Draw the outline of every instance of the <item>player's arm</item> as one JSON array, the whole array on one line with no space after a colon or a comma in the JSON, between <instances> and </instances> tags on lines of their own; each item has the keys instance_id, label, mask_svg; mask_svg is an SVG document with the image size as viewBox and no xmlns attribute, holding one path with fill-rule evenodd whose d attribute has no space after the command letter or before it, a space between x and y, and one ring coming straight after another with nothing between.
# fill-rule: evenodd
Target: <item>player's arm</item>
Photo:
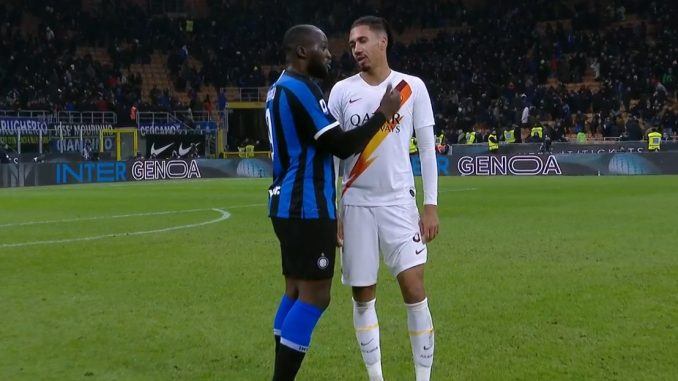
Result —
<instances>
[{"instance_id":1,"label":"player's arm","mask_svg":"<svg viewBox=\"0 0 678 381\"><path fill-rule=\"evenodd\" d=\"M345 98L342 89L340 81L339 83L335 84L330 92L328 100L328 110L337 121L344 121ZM335 200L337 213L337 247L343 247L343 227L342 216L343 212L342 203L341 192L337 191ZM342 186L339 182L339 174L343 160L335 156L333 159L335 174L334 183L337 190L340 190Z\"/></svg>"},{"instance_id":2,"label":"player's arm","mask_svg":"<svg viewBox=\"0 0 678 381\"><path fill-rule=\"evenodd\" d=\"M427 243L431 241L438 235L439 220L437 210L438 174L435 147L435 139L433 131L433 125L421 128L415 129L415 133L418 144L418 149L421 166L424 198L424 209L420 221L420 227L422 235Z\"/></svg>"},{"instance_id":3,"label":"player's arm","mask_svg":"<svg viewBox=\"0 0 678 381\"><path fill-rule=\"evenodd\" d=\"M343 247L344 236L343 233L343 217L342 194L340 191L342 186L338 181L339 177L339 169L341 166L342 160L337 157L334 157L335 179L335 185L337 190L336 195L336 207L337 213L336 217L337 223L337 247Z\"/></svg>"},{"instance_id":4,"label":"player's arm","mask_svg":"<svg viewBox=\"0 0 678 381\"><path fill-rule=\"evenodd\" d=\"M329 130L317 139L318 147L331 153L341 159L345 159L362 151L369 141L387 120L383 112L378 111L366 123L359 127L348 131L344 131L337 126Z\"/></svg>"},{"instance_id":5,"label":"player's arm","mask_svg":"<svg viewBox=\"0 0 678 381\"><path fill-rule=\"evenodd\" d=\"M310 89L303 87L299 88L294 92L290 91L289 99L295 119L300 122L296 124L301 126L303 132L312 139L319 148L343 159L362 151L372 137L381 127L387 119L392 117L398 109L400 104L400 94L398 90L392 90L389 86L375 115L367 122L361 126L350 131L343 131L338 123L330 113L320 94L313 94Z\"/></svg>"},{"instance_id":6,"label":"player's arm","mask_svg":"<svg viewBox=\"0 0 678 381\"><path fill-rule=\"evenodd\" d=\"M421 165L422 177L424 192L424 205L430 205L437 206L438 177L437 174L437 165L435 149L435 139L433 131L433 125L421 128L415 129L415 134L418 144L418 148Z\"/></svg>"},{"instance_id":7,"label":"player's arm","mask_svg":"<svg viewBox=\"0 0 678 381\"><path fill-rule=\"evenodd\" d=\"M379 107L373 116L366 122L362 125L349 131L344 131L338 124L318 136L316 134L315 138L319 147L330 152L341 159L345 159L362 151L371 139L384 124L387 120L391 119L400 107L400 92L392 89L389 85L382 99Z\"/></svg>"},{"instance_id":8,"label":"player's arm","mask_svg":"<svg viewBox=\"0 0 678 381\"><path fill-rule=\"evenodd\" d=\"M422 235L427 243L431 241L438 235L439 221L437 210L438 174L435 149L434 122L433 112L428 93L424 84L421 82L417 84L418 90L414 101L413 116L415 137L417 142L421 167L424 197L424 209L420 221L420 227Z\"/></svg>"}]
</instances>

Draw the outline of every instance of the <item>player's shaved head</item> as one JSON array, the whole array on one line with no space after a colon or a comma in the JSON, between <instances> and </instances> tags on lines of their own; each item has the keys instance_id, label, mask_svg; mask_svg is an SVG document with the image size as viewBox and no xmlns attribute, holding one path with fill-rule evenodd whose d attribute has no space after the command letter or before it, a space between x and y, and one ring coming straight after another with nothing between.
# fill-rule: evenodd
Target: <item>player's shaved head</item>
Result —
<instances>
[{"instance_id":1,"label":"player's shaved head","mask_svg":"<svg viewBox=\"0 0 678 381\"><path fill-rule=\"evenodd\" d=\"M283 38L283 49L285 53L287 63L289 68L299 73L317 78L323 78L327 76L331 59L331 55L328 49L328 41L326 35L322 30L315 26L307 24L301 24L294 26L287 30Z\"/></svg>"},{"instance_id":2,"label":"player's shaved head","mask_svg":"<svg viewBox=\"0 0 678 381\"><path fill-rule=\"evenodd\" d=\"M283 47L285 54L288 58L296 55L298 47L308 47L320 41L325 34L320 29L313 25L307 24L300 24L294 26L287 30L283 38Z\"/></svg>"}]
</instances>

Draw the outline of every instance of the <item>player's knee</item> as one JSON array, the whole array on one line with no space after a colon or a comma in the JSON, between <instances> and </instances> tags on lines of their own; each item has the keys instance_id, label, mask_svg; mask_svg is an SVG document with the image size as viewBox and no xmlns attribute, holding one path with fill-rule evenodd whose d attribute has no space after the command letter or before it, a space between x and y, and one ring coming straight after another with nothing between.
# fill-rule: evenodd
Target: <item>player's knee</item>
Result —
<instances>
[{"instance_id":1,"label":"player's knee","mask_svg":"<svg viewBox=\"0 0 678 381\"><path fill-rule=\"evenodd\" d=\"M326 309L329 305L331 300L331 296L329 291L326 293L322 293L315 296L312 304L322 310Z\"/></svg>"},{"instance_id":2,"label":"player's knee","mask_svg":"<svg viewBox=\"0 0 678 381\"><path fill-rule=\"evenodd\" d=\"M329 306L331 299L331 292L329 286L328 288L321 290L317 293L317 299L316 306L324 310L326 308Z\"/></svg>"},{"instance_id":3,"label":"player's knee","mask_svg":"<svg viewBox=\"0 0 678 381\"><path fill-rule=\"evenodd\" d=\"M299 295L299 291L297 283L294 280L290 279L286 279L285 292L285 293L289 298L293 299L297 299Z\"/></svg>"},{"instance_id":4,"label":"player's knee","mask_svg":"<svg viewBox=\"0 0 678 381\"><path fill-rule=\"evenodd\" d=\"M367 302L375 299L376 295L376 285L370 285L372 286L360 287L353 287L352 290L354 300L360 302Z\"/></svg>"},{"instance_id":5,"label":"player's knee","mask_svg":"<svg viewBox=\"0 0 678 381\"><path fill-rule=\"evenodd\" d=\"M411 284L405 284L401 285L402 296L405 303L410 304L417 303L423 301L426 297L425 289L423 283L413 283Z\"/></svg>"},{"instance_id":6,"label":"player's knee","mask_svg":"<svg viewBox=\"0 0 678 381\"><path fill-rule=\"evenodd\" d=\"M302 290L300 295L300 299L305 302L311 304L320 309L324 310L329 306L331 299L331 295L330 288L317 288L309 290Z\"/></svg>"}]
</instances>

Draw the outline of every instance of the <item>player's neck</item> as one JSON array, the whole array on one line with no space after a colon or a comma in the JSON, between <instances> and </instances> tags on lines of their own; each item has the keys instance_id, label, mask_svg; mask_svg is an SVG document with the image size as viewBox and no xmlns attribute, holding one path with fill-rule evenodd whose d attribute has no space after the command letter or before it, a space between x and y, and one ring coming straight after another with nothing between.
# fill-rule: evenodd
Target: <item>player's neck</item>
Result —
<instances>
[{"instance_id":1,"label":"player's neck","mask_svg":"<svg viewBox=\"0 0 678 381\"><path fill-rule=\"evenodd\" d=\"M373 68L368 71L361 72L360 74L363 80L371 86L376 86L380 84L384 81L389 77L391 73L391 69L387 64L382 66Z\"/></svg>"},{"instance_id":2,"label":"player's neck","mask_svg":"<svg viewBox=\"0 0 678 381\"><path fill-rule=\"evenodd\" d=\"M307 72L302 68L297 65L295 65L289 64L285 70L285 71L291 74L304 77L308 77L309 76Z\"/></svg>"}]
</instances>

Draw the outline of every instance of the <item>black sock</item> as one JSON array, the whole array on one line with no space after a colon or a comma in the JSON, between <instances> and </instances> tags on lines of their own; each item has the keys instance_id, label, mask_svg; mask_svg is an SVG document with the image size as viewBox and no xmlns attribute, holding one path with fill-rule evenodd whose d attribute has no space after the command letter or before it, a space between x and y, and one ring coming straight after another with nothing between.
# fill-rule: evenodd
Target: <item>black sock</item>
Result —
<instances>
[{"instance_id":1,"label":"black sock","mask_svg":"<svg viewBox=\"0 0 678 381\"><path fill-rule=\"evenodd\" d=\"M292 381L295 379L305 355L305 352L300 352L290 348L285 345L278 345L278 350L275 357L275 365L273 381Z\"/></svg>"}]
</instances>

